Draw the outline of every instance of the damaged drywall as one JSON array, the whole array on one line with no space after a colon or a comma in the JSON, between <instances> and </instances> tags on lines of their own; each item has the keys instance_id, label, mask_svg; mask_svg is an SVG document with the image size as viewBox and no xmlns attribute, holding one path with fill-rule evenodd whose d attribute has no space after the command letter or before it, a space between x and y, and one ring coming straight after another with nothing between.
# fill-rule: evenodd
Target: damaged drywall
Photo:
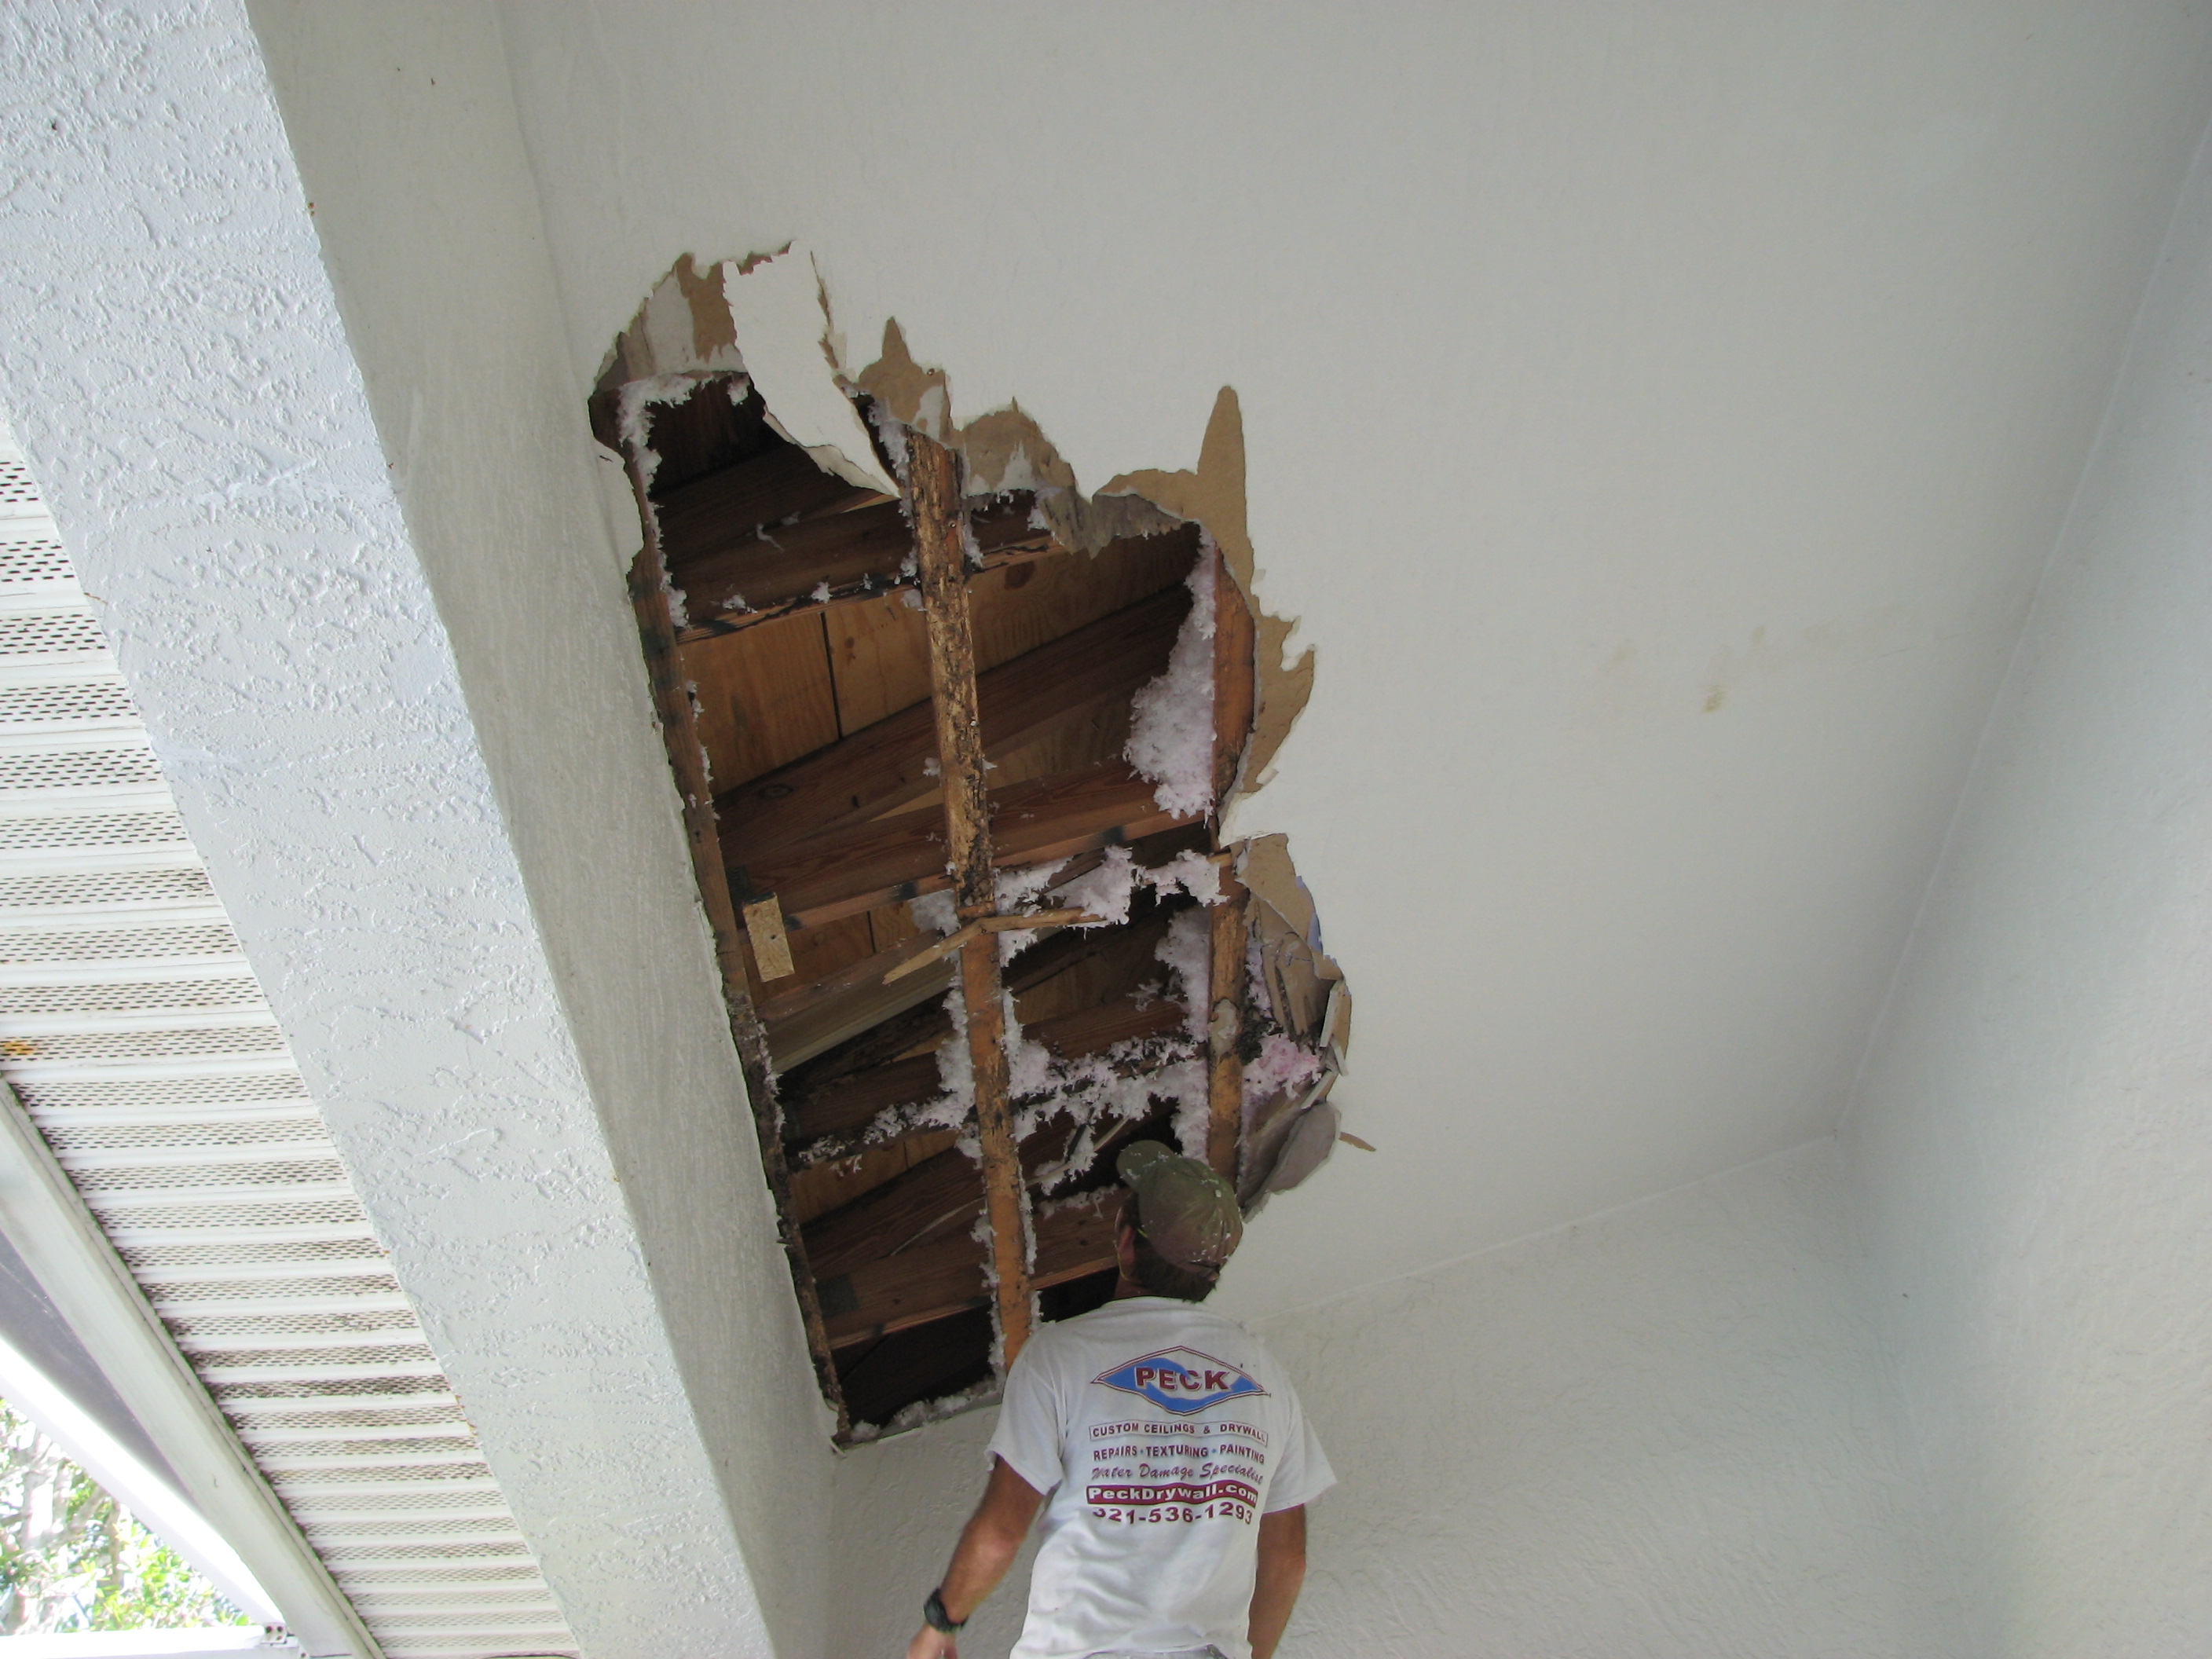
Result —
<instances>
[{"instance_id":1,"label":"damaged drywall","mask_svg":"<svg viewBox=\"0 0 2212 1659\"><path fill-rule=\"evenodd\" d=\"M595 429L629 460L649 533L633 590L659 594L667 622L647 656L684 655L690 696L670 712L672 753L710 792L729 792L699 844L721 854L700 878L714 889L726 877L750 943L726 982L738 1024L765 1036L787 988L811 996L811 974L853 1011L870 1011L816 1064L820 1045L763 1069L762 1134L826 1392L842 1413L839 1351L950 1316L958 1299L870 1301L852 1278L940 1228L968 1200L916 1174L910 1190L928 1194L896 1237L849 1215L894 1216L903 1200L870 1198L902 1175L869 1157L951 1134L972 1158L961 999L879 1001L851 975L899 948L884 933L953 930L950 895L859 883L848 896L820 896L885 808L822 795L795 768L848 764L844 756L921 752L843 702L842 652L874 694L893 646L866 644L919 600L909 512L898 483L924 438L958 455L969 540L968 580L1073 594L1170 551L1184 562L1171 647L1127 684L1126 737L1018 778L1078 792L1107 764L1145 797L1041 863L1002 845L1000 915L1076 915L1100 930L1129 927L1138 886L1199 907L1175 915L1156 961L1170 972L1135 988L1132 1015L1164 1003L1176 1028L1133 1031L1106 1047L1059 1054L1054 1020L1079 1013L1114 1018L1119 991L1037 1016L1033 1038L1010 994L1005 1017L1017 1140L1038 1150L1024 1188L1036 1188L1046 1227L1083 1226L1110 1200L1112 1140L1150 1121L1194 1154L1227 1160L1249 1211L1318 1169L1340 1140L1331 1091L1344 1063L1350 1003L1285 841L1224 839L1227 808L1266 782L1273 758L1310 694L1314 654L1283 655L1292 624L1258 611L1245 501L1242 412L1232 390L1216 398L1195 470L1130 474L1086 496L1072 466L1018 404L961 420L948 374L916 361L895 320L878 360L850 376L811 258L799 249L722 262L703 271L687 256L658 283L605 360L592 403ZM728 731L764 720L829 658L834 719L788 746L723 769L702 745L702 695ZM835 1107L836 1079L878 1066L897 1092ZM902 1022L949 1020L951 1036L935 1047L932 1077L892 1076L936 1042ZM1118 627L1160 614L1157 584L1109 606ZM805 867L775 880L775 847L808 840ZM1012 962L1041 938L1018 927L1002 934L1002 961ZM799 1235L836 1212L818 1268ZM1095 1276L1095 1239L1053 1269ZM808 931L857 923L870 944ZM877 918L890 898L913 901L911 917ZM885 986L935 957L897 958ZM801 972L794 940L805 933L816 967ZM1070 621L1020 650L1092 626Z\"/></svg>"},{"instance_id":2,"label":"damaged drywall","mask_svg":"<svg viewBox=\"0 0 2212 1659\"><path fill-rule=\"evenodd\" d=\"M1247 513L1245 447L1242 410L1234 388L1222 387L1209 419L1195 471L1149 470L1118 476L1086 497L1072 467L1018 403L962 422L955 419L948 374L916 362L896 319L887 322L878 358L854 372L847 369L821 274L804 248L789 244L778 253L721 261L702 272L688 253L661 279L604 362L594 405L608 404L622 387L665 377L746 372L761 391L779 430L850 483L895 495L848 394L863 394L888 416L959 453L971 496L1031 490L1057 541L1089 553L1125 537L1153 532L1176 520L1202 525L1251 608L1257 633L1257 717L1237 778L1220 811L1265 785L1276 756L1313 691L1316 655L1310 646L1292 659L1287 653L1295 623L1267 613L1259 600Z\"/></svg>"}]
</instances>

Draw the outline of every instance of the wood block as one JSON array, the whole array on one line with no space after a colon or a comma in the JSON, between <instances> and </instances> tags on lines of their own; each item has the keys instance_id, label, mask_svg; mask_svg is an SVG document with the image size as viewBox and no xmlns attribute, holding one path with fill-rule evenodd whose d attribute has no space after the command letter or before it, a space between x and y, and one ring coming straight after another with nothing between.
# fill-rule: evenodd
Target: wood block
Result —
<instances>
[{"instance_id":1,"label":"wood block","mask_svg":"<svg viewBox=\"0 0 2212 1659\"><path fill-rule=\"evenodd\" d=\"M791 977L794 970L787 935L781 921L781 907L773 894L766 898L744 905L742 913L760 976L765 981Z\"/></svg>"}]
</instances>

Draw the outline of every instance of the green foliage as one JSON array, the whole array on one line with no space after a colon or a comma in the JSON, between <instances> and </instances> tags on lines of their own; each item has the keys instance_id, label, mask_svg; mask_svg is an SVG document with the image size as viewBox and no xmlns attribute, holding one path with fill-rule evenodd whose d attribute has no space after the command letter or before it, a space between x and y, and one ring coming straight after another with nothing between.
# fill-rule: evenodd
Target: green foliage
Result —
<instances>
[{"instance_id":1,"label":"green foliage","mask_svg":"<svg viewBox=\"0 0 2212 1659\"><path fill-rule=\"evenodd\" d=\"M0 1402L0 1634L190 1627L251 1622L190 1565L156 1538L31 1424Z\"/></svg>"}]
</instances>

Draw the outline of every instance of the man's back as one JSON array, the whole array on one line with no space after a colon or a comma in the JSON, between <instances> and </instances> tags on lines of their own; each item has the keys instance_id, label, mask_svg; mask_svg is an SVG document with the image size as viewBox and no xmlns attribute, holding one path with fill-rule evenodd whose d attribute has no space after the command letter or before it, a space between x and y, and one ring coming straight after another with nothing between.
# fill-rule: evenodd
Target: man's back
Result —
<instances>
[{"instance_id":1,"label":"man's back","mask_svg":"<svg viewBox=\"0 0 2212 1659\"><path fill-rule=\"evenodd\" d=\"M1261 1515L1301 1506L1334 1481L1288 1382L1259 1341L1233 1322L1188 1301L1135 1295L1039 1331L1012 1370L991 1451L1036 1491L1051 1492L1033 1576L1028 1620L1014 1659L1066 1659L1116 1650L1164 1654L1216 1648L1231 1659L1243 1659Z\"/></svg>"}]
</instances>

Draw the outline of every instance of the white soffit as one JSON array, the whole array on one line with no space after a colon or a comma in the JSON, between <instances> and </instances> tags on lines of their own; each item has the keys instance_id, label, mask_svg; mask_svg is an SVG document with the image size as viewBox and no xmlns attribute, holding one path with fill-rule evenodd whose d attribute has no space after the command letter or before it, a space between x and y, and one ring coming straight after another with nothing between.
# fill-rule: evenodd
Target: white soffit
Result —
<instances>
[{"instance_id":1,"label":"white soffit","mask_svg":"<svg viewBox=\"0 0 2212 1659\"><path fill-rule=\"evenodd\" d=\"M389 1658L574 1653L576 1646L481 1455L473 1431L391 1270L160 775L141 723L18 450L0 434L0 1069L223 1413Z\"/></svg>"}]
</instances>

